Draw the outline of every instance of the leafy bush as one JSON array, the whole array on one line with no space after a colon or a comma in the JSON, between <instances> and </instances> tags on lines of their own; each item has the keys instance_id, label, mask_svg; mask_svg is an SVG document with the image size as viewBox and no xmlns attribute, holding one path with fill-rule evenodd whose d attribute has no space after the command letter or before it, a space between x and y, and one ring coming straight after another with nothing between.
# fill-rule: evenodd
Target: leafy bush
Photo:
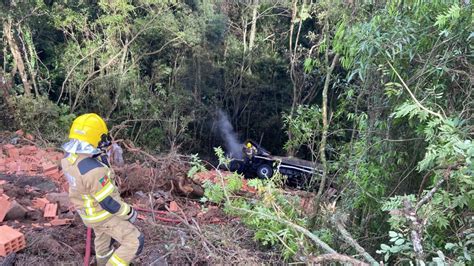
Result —
<instances>
[{"instance_id":1,"label":"leafy bush","mask_svg":"<svg viewBox=\"0 0 474 266\"><path fill-rule=\"evenodd\" d=\"M14 113L13 115L17 126L28 132L39 135L45 140L57 143L66 140L69 128L76 115L69 113L69 107L65 105L57 105L48 99L46 96L30 97L20 95L18 96L12 97L12 104L14 108Z\"/></svg>"}]
</instances>

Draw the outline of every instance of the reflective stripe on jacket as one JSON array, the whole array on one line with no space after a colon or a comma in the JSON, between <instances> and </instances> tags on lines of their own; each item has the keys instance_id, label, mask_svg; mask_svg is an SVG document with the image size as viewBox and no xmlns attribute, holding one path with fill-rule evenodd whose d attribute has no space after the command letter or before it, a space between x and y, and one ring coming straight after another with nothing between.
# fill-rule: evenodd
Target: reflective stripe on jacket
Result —
<instances>
[{"instance_id":1,"label":"reflective stripe on jacket","mask_svg":"<svg viewBox=\"0 0 474 266\"><path fill-rule=\"evenodd\" d=\"M77 154L67 154L65 158L61 161L62 168L69 184L69 196L77 211L86 225L96 224L107 220L113 216L117 216L126 220L130 211L130 206L122 200L115 184L114 173L109 167L95 159L87 155Z\"/></svg>"}]
</instances>

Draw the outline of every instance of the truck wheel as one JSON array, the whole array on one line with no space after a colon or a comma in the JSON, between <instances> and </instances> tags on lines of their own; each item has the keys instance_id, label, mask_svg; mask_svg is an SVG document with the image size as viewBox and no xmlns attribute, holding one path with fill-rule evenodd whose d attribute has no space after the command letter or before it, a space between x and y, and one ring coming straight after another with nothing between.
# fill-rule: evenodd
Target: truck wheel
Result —
<instances>
[{"instance_id":1,"label":"truck wheel","mask_svg":"<svg viewBox=\"0 0 474 266\"><path fill-rule=\"evenodd\" d=\"M229 171L233 172L237 172L239 173L243 172L243 163L239 161L235 160L232 160L229 164Z\"/></svg>"},{"instance_id":2,"label":"truck wheel","mask_svg":"<svg viewBox=\"0 0 474 266\"><path fill-rule=\"evenodd\" d=\"M261 164L257 169L257 176L262 179L264 179L272 177L273 173L273 171L272 167L266 164Z\"/></svg>"}]
</instances>

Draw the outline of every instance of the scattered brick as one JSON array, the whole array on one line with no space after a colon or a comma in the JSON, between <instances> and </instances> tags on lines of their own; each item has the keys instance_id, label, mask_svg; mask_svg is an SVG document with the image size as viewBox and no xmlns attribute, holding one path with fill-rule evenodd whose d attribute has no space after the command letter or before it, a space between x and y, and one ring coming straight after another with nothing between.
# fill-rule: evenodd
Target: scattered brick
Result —
<instances>
[{"instance_id":1,"label":"scattered brick","mask_svg":"<svg viewBox=\"0 0 474 266\"><path fill-rule=\"evenodd\" d=\"M3 149L6 151L10 149L15 148L15 146L11 144L5 144L7 145L3 145Z\"/></svg>"},{"instance_id":2,"label":"scattered brick","mask_svg":"<svg viewBox=\"0 0 474 266\"><path fill-rule=\"evenodd\" d=\"M53 169L46 171L43 173L44 175L52 178L57 176L59 172L60 171L56 168L57 169Z\"/></svg>"},{"instance_id":3,"label":"scattered brick","mask_svg":"<svg viewBox=\"0 0 474 266\"><path fill-rule=\"evenodd\" d=\"M63 179L63 175L58 169L58 171L51 175L49 176L51 177L55 180L58 181L62 181Z\"/></svg>"},{"instance_id":4,"label":"scattered brick","mask_svg":"<svg viewBox=\"0 0 474 266\"><path fill-rule=\"evenodd\" d=\"M30 172L31 168L30 169L30 164L29 164L25 162L19 162L18 164L19 168L19 172L24 173Z\"/></svg>"},{"instance_id":5,"label":"scattered brick","mask_svg":"<svg viewBox=\"0 0 474 266\"><path fill-rule=\"evenodd\" d=\"M37 148L35 146L29 145L31 146L25 146L20 149L20 155L26 155L31 156L35 155L36 151L37 153ZM27 158L30 159L31 161L31 158Z\"/></svg>"},{"instance_id":6,"label":"scattered brick","mask_svg":"<svg viewBox=\"0 0 474 266\"><path fill-rule=\"evenodd\" d=\"M6 150L8 156L13 159L15 160L19 159L19 154L20 156L19 150L13 146L13 148L10 148Z\"/></svg>"},{"instance_id":7,"label":"scattered brick","mask_svg":"<svg viewBox=\"0 0 474 266\"><path fill-rule=\"evenodd\" d=\"M56 226L67 225L72 223L73 219L60 219L56 217L56 218L50 221L50 223L52 226Z\"/></svg>"},{"instance_id":8,"label":"scattered brick","mask_svg":"<svg viewBox=\"0 0 474 266\"><path fill-rule=\"evenodd\" d=\"M46 218L55 218L57 214L58 204L56 203L49 203L48 205L47 203L44 209L44 215L42 215Z\"/></svg>"},{"instance_id":9,"label":"scattered brick","mask_svg":"<svg viewBox=\"0 0 474 266\"><path fill-rule=\"evenodd\" d=\"M171 201L170 203L169 210L171 212L177 212L179 211L179 207L177 203L175 201Z\"/></svg>"},{"instance_id":10,"label":"scattered brick","mask_svg":"<svg viewBox=\"0 0 474 266\"><path fill-rule=\"evenodd\" d=\"M31 141L34 141L35 137L32 135L28 133L25 135L25 138Z\"/></svg>"},{"instance_id":11,"label":"scattered brick","mask_svg":"<svg viewBox=\"0 0 474 266\"><path fill-rule=\"evenodd\" d=\"M21 129L18 130L14 133L18 136L24 136L24 131Z\"/></svg>"},{"instance_id":12,"label":"scattered brick","mask_svg":"<svg viewBox=\"0 0 474 266\"><path fill-rule=\"evenodd\" d=\"M49 163L46 163L42 165L43 169L43 171L46 175L46 172L54 171L57 170L58 166L57 168L57 165Z\"/></svg>"},{"instance_id":13,"label":"scattered brick","mask_svg":"<svg viewBox=\"0 0 474 266\"><path fill-rule=\"evenodd\" d=\"M42 228L42 226L41 226L37 223L32 223L32 226L35 228Z\"/></svg>"},{"instance_id":14,"label":"scattered brick","mask_svg":"<svg viewBox=\"0 0 474 266\"><path fill-rule=\"evenodd\" d=\"M10 161L12 162L8 162L6 166L6 172L9 174L14 174L16 172L17 168L17 163L14 161Z\"/></svg>"},{"instance_id":15,"label":"scattered brick","mask_svg":"<svg viewBox=\"0 0 474 266\"><path fill-rule=\"evenodd\" d=\"M46 205L50 203L46 198L34 198L36 199L32 200L33 207L35 207L35 208L43 210L44 209Z\"/></svg>"},{"instance_id":16,"label":"scattered brick","mask_svg":"<svg viewBox=\"0 0 474 266\"><path fill-rule=\"evenodd\" d=\"M11 253L19 251L25 248L26 247L26 243L24 235L20 232L8 226L4 225L5 226L0 226L0 256L1 256L5 257Z\"/></svg>"}]
</instances>

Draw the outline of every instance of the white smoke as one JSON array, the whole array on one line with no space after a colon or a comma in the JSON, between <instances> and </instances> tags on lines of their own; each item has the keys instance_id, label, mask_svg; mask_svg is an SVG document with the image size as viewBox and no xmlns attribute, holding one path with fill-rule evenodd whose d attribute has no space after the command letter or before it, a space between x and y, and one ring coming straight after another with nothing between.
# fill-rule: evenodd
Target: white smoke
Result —
<instances>
[{"instance_id":1,"label":"white smoke","mask_svg":"<svg viewBox=\"0 0 474 266\"><path fill-rule=\"evenodd\" d=\"M235 132L232 125L229 120L228 116L221 110L218 110L218 116L217 127L219 131L220 135L225 142L226 149L229 157L234 158L241 159L243 155L242 150L243 144L239 142Z\"/></svg>"}]
</instances>

